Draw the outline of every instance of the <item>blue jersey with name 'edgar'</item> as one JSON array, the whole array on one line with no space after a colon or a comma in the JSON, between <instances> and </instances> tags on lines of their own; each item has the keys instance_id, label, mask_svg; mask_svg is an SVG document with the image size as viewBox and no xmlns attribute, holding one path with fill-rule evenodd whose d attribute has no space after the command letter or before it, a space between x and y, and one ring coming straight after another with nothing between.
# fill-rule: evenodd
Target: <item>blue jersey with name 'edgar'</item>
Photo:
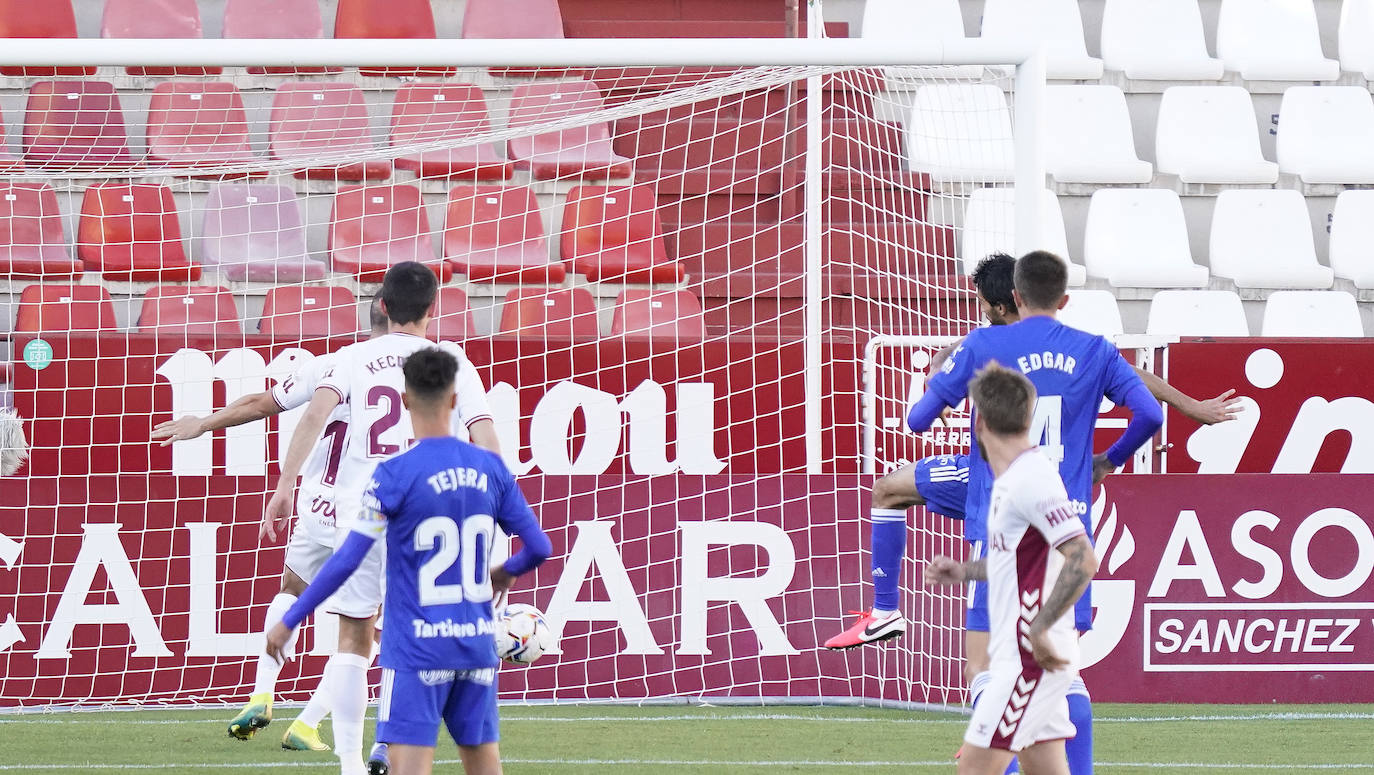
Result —
<instances>
[{"instance_id":1,"label":"blue jersey with name 'edgar'","mask_svg":"<svg viewBox=\"0 0 1374 775\"><path fill-rule=\"evenodd\" d=\"M363 515L353 530L375 536L385 532L387 559L381 666L397 670L466 669L495 667L499 662L495 648L489 561L498 526L509 535L538 528L536 519L512 475L497 455L452 437L421 439L408 450L378 464L363 498Z\"/></svg>"},{"instance_id":2,"label":"blue jersey with name 'edgar'","mask_svg":"<svg viewBox=\"0 0 1374 775\"><path fill-rule=\"evenodd\" d=\"M978 370L991 361L1025 374L1035 386L1038 396L1031 429L1031 438L1046 448L1052 459L1056 459L1070 499L1087 525L1091 498L1093 438L1102 397L1121 404L1130 388L1144 384L1110 340L1066 326L1049 316L1034 316L1009 325L974 329L944 364L941 372L930 379L928 388L952 407L967 397L968 385ZM965 538L970 541L986 541L988 505L993 481L993 474L977 449L976 433L971 443L969 487L965 518Z\"/></svg>"}]
</instances>

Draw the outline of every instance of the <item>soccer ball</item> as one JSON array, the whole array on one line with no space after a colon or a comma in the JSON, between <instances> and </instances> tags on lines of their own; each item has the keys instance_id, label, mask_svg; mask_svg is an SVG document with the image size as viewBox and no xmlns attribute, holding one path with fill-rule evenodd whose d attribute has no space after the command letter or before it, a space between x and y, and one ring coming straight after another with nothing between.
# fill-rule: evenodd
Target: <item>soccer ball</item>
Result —
<instances>
[{"instance_id":1,"label":"soccer ball","mask_svg":"<svg viewBox=\"0 0 1374 775\"><path fill-rule=\"evenodd\" d=\"M554 646L554 637L541 611L532 605L515 603L507 605L497 618L496 637L497 654L503 659L516 664L530 664L540 658L546 650Z\"/></svg>"}]
</instances>

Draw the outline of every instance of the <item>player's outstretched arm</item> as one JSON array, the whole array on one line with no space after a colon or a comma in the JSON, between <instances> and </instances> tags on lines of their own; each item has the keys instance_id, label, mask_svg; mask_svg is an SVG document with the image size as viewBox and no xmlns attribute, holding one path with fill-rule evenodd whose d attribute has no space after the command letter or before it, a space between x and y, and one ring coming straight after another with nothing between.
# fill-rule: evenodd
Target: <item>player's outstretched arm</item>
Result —
<instances>
[{"instance_id":1,"label":"player's outstretched arm","mask_svg":"<svg viewBox=\"0 0 1374 775\"><path fill-rule=\"evenodd\" d=\"M1211 425L1234 419L1241 409L1241 399L1234 396L1235 389L1228 390L1214 398L1205 400L1196 399L1183 393L1158 376L1135 366L1135 371L1155 398L1176 409L1190 419L1204 425Z\"/></svg>"},{"instance_id":2,"label":"player's outstretched arm","mask_svg":"<svg viewBox=\"0 0 1374 775\"><path fill-rule=\"evenodd\" d=\"M1031 642L1033 658L1044 669L1052 671L1061 669L1069 663L1055 653L1048 637L1049 630L1074 604L1084 593L1097 569L1096 556L1086 535L1080 534L1057 546L1058 551L1063 555L1064 563L1054 586L1031 625L1028 635Z\"/></svg>"},{"instance_id":3,"label":"player's outstretched arm","mask_svg":"<svg viewBox=\"0 0 1374 775\"><path fill-rule=\"evenodd\" d=\"M924 567L923 576L925 586L959 585L971 580L986 580L986 559L981 559L969 562L961 562L945 556L936 556Z\"/></svg>"},{"instance_id":4,"label":"player's outstretched arm","mask_svg":"<svg viewBox=\"0 0 1374 775\"><path fill-rule=\"evenodd\" d=\"M153 440L163 439L161 446L166 446L175 442L197 438L204 433L230 427L234 427L278 414L283 410L268 390L260 393L243 396L224 408L204 417L189 415L173 420L166 421L154 427L150 435Z\"/></svg>"},{"instance_id":5,"label":"player's outstretched arm","mask_svg":"<svg viewBox=\"0 0 1374 775\"><path fill-rule=\"evenodd\" d=\"M291 498L301 468L320 436L330 414L340 401L338 393L330 388L317 389L295 429L285 459L280 462L281 473L275 490L267 506L258 537L276 541L276 521L288 519L291 513Z\"/></svg>"}]
</instances>

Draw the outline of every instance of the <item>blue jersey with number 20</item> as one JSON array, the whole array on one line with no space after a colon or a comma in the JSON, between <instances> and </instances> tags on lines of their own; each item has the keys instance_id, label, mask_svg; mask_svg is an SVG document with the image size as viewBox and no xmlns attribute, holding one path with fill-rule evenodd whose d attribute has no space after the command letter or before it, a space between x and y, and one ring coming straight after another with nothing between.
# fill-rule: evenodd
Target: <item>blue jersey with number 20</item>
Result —
<instances>
[{"instance_id":1,"label":"blue jersey with number 20","mask_svg":"<svg viewBox=\"0 0 1374 775\"><path fill-rule=\"evenodd\" d=\"M385 533L387 554L384 628L380 664L395 670L467 669L493 667L498 664L493 633L492 589L489 574L491 546L498 539L497 526L510 535L538 529L537 521L510 472L497 455L451 437L422 439L406 451L379 463L363 497L363 515L353 530L377 537Z\"/></svg>"}]
</instances>

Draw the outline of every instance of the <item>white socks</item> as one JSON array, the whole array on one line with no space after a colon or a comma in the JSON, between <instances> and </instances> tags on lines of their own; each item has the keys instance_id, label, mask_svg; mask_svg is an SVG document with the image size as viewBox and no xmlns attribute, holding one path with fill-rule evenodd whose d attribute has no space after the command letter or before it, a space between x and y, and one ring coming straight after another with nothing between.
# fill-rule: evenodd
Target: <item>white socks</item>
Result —
<instances>
[{"instance_id":1,"label":"white socks","mask_svg":"<svg viewBox=\"0 0 1374 775\"><path fill-rule=\"evenodd\" d=\"M282 665L264 652L258 658L253 694L274 693L275 685ZM271 602L267 611L263 632L265 641L265 633L281 620L285 614L297 600L297 596L282 592L276 595ZM299 630L292 634L285 647L284 654L288 659L294 656L294 650Z\"/></svg>"},{"instance_id":2,"label":"white socks","mask_svg":"<svg viewBox=\"0 0 1374 775\"><path fill-rule=\"evenodd\" d=\"M365 772L362 749L365 712L368 698L367 675L370 659L350 653L340 653L331 657L326 674L332 674L328 689L332 700L334 744L341 763L343 775Z\"/></svg>"},{"instance_id":3,"label":"white socks","mask_svg":"<svg viewBox=\"0 0 1374 775\"><path fill-rule=\"evenodd\" d=\"M336 667L336 656L329 657L319 682L309 701L297 718L301 722L310 727L317 727L332 708L333 702L333 684L338 671Z\"/></svg>"}]
</instances>

